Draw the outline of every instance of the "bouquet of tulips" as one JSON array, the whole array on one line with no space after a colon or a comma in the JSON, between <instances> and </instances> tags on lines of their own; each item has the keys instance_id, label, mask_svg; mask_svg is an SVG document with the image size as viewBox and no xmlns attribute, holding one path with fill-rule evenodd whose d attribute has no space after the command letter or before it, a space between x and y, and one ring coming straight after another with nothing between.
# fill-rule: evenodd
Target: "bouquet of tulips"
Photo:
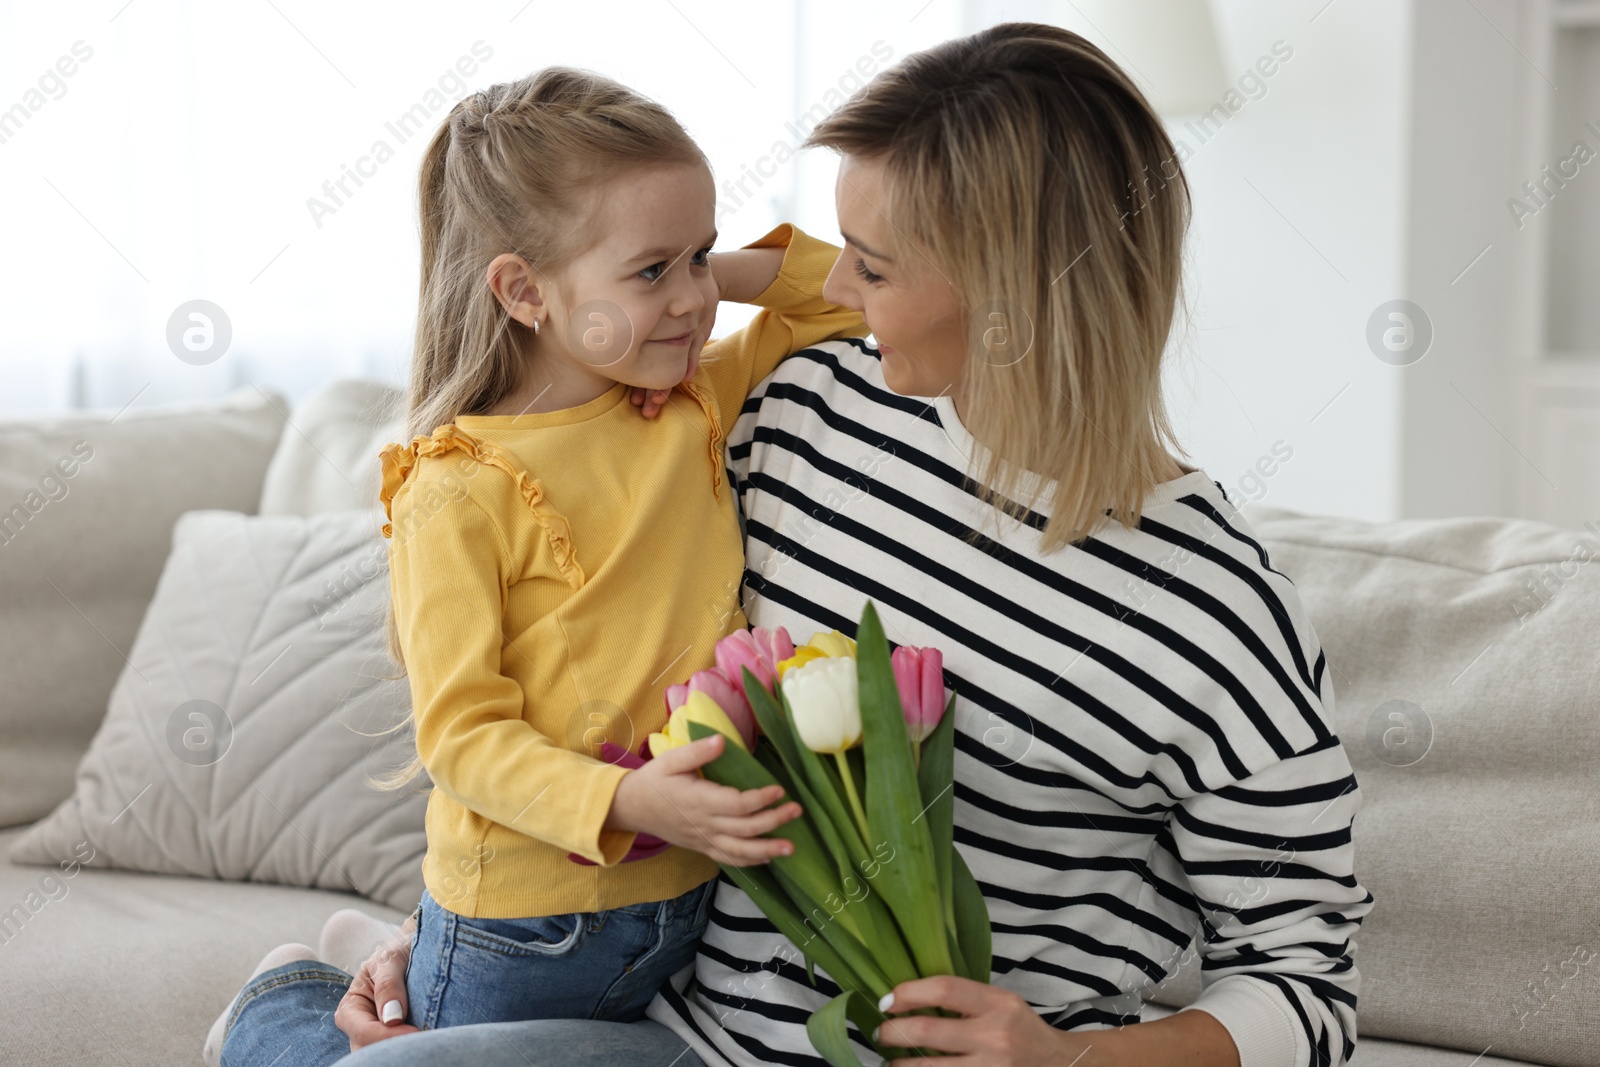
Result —
<instances>
[{"instance_id":1,"label":"bouquet of tulips","mask_svg":"<svg viewBox=\"0 0 1600 1067\"><path fill-rule=\"evenodd\" d=\"M951 973L987 983L991 971L991 931L985 903L975 880L952 843L953 696L945 703L941 652L902 645L891 655L874 607L867 602L854 641L835 629L796 649L784 629L734 632L717 644L716 666L667 691L670 716L666 730L648 737L651 755L720 732L729 738L722 754L701 769L706 778L743 790L778 784L802 806L802 815L771 832L794 843L793 853L753 867L721 867L803 953L813 985L818 964L845 990L807 1020L808 1036L820 1055L835 1067L860 1067L846 1032L848 1019L868 1038L886 1018L877 1004L896 984L919 977ZM885 1058L929 1053L922 1049L878 1048Z\"/></svg>"}]
</instances>

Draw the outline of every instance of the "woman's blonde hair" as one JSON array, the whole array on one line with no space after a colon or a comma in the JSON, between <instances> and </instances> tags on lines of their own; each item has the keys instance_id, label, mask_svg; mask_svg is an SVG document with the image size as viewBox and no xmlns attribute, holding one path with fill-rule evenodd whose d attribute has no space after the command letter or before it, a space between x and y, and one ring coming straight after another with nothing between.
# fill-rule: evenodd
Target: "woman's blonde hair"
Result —
<instances>
[{"instance_id":1,"label":"woman's blonde hair","mask_svg":"<svg viewBox=\"0 0 1600 1067\"><path fill-rule=\"evenodd\" d=\"M432 137L422 160L418 192L421 250L418 314L404 421L404 442L429 434L463 414L483 414L518 388L527 359L537 346L534 332L510 316L486 284L486 267L500 253L515 252L541 273L555 278L589 243L606 184L646 166L709 163L701 150L667 108L593 71L551 66L517 81L493 85L460 100ZM368 780L385 789L398 789L417 777L424 767L415 756L405 768ZM404 658L392 603L385 618L389 653L403 669ZM410 725L409 717L386 733Z\"/></svg>"},{"instance_id":2,"label":"woman's blonde hair","mask_svg":"<svg viewBox=\"0 0 1600 1067\"><path fill-rule=\"evenodd\" d=\"M1083 37L1056 26L1008 22L913 54L880 74L814 128L806 143L884 165L886 204L878 205L894 228L895 261L928 260L954 287L970 324L963 418L989 453L975 487L995 511L1023 519L1042 486L1021 499L1030 472L1055 483L1040 544L1047 553L1084 538L1112 519L1137 525L1146 493L1161 480L1169 445L1180 454L1161 394L1161 360L1182 288L1182 241L1190 219L1190 194L1173 145L1147 100L1117 64Z\"/></svg>"}]
</instances>

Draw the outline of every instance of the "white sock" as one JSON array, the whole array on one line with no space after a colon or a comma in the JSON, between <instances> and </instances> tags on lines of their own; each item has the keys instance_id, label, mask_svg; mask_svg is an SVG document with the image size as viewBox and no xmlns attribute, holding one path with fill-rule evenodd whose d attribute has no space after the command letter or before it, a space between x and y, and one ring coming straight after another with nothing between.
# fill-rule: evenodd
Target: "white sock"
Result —
<instances>
[{"instance_id":1,"label":"white sock","mask_svg":"<svg viewBox=\"0 0 1600 1067\"><path fill-rule=\"evenodd\" d=\"M289 943L277 947L266 954L250 975L251 979L273 968L299 960L317 959L316 954L310 947L300 943ZM228 1019L238 998L236 994L209 1029L201 1055L208 1067L220 1067L220 1056Z\"/></svg>"},{"instance_id":2,"label":"white sock","mask_svg":"<svg viewBox=\"0 0 1600 1067\"><path fill-rule=\"evenodd\" d=\"M322 928L318 949L317 958L354 975L362 963L381 946L389 942L399 931L398 925L380 920L356 909L344 908L333 913Z\"/></svg>"}]
</instances>

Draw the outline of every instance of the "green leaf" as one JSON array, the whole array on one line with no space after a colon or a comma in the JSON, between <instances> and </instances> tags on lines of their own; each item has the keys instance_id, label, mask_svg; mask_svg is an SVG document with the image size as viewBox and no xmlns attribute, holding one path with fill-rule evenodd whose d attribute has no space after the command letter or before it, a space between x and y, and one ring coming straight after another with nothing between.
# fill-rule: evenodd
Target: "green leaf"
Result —
<instances>
[{"instance_id":1,"label":"green leaf","mask_svg":"<svg viewBox=\"0 0 1600 1067\"><path fill-rule=\"evenodd\" d=\"M796 749L799 744L791 723L773 696L748 667L742 667L742 682L745 693L761 731L776 747L793 774L798 774L798 762Z\"/></svg>"},{"instance_id":2,"label":"green leaf","mask_svg":"<svg viewBox=\"0 0 1600 1067\"><path fill-rule=\"evenodd\" d=\"M960 853L952 847L952 885L953 889L956 937L965 966L964 976L985 983L990 982L992 961L992 926L982 891Z\"/></svg>"},{"instance_id":3,"label":"green leaf","mask_svg":"<svg viewBox=\"0 0 1600 1067\"><path fill-rule=\"evenodd\" d=\"M849 1038L846 1021L853 1023L873 1048L886 1060L942 1057L945 1053L927 1048L890 1045L882 1046L871 1040L871 1035L889 1018L859 994L847 991L834 998L807 1020L807 1034L814 1048L831 1065L859 1065L854 1045ZM923 1009L912 1014L934 1014L936 1009Z\"/></svg>"},{"instance_id":4,"label":"green leaf","mask_svg":"<svg viewBox=\"0 0 1600 1067\"><path fill-rule=\"evenodd\" d=\"M795 778L791 769L784 764L778 748L771 744L759 745L755 756L784 787L789 798L800 802L804 816L810 820L829 851L839 872L842 886L848 888L845 878L852 873L851 861L825 806L818 801L815 795L803 781Z\"/></svg>"},{"instance_id":5,"label":"green leaf","mask_svg":"<svg viewBox=\"0 0 1600 1067\"><path fill-rule=\"evenodd\" d=\"M788 769L784 764L774 745L762 738L758 743L753 755L759 763L771 773L776 781L785 788L785 800L796 800L805 803L795 786L794 780Z\"/></svg>"},{"instance_id":6,"label":"green leaf","mask_svg":"<svg viewBox=\"0 0 1600 1067\"><path fill-rule=\"evenodd\" d=\"M927 976L954 973L937 876L932 836L922 814L921 794L887 643L871 600L865 605L856 637L858 682L867 772L867 813L873 835L895 850L882 864L874 880L906 938L920 975Z\"/></svg>"},{"instance_id":7,"label":"green leaf","mask_svg":"<svg viewBox=\"0 0 1600 1067\"><path fill-rule=\"evenodd\" d=\"M789 699L785 698L781 709L759 680L754 683L761 693L750 693L750 704L764 732L785 738L778 743L778 751L795 776L795 785L803 784L835 830L851 860L860 867L870 861L870 856L842 795L843 783L829 773L830 769L818 754L806 748L794 734L794 717L789 709ZM746 690L751 687L747 679Z\"/></svg>"},{"instance_id":8,"label":"green leaf","mask_svg":"<svg viewBox=\"0 0 1600 1067\"><path fill-rule=\"evenodd\" d=\"M919 793L933 846L937 882L946 925L954 930L954 915L951 882L951 855L953 851L953 742L954 735L953 712L955 696L953 692L939 724L923 743L918 776Z\"/></svg>"},{"instance_id":9,"label":"green leaf","mask_svg":"<svg viewBox=\"0 0 1600 1067\"><path fill-rule=\"evenodd\" d=\"M807 929L815 931L842 958L848 969L844 977L829 970L830 975L845 989L856 989L876 1000L894 986L877 966L870 949L834 918L843 919L844 911L835 914L810 898L806 891L780 868L774 867L772 873L792 903L809 922Z\"/></svg>"},{"instance_id":10,"label":"green leaf","mask_svg":"<svg viewBox=\"0 0 1600 1067\"><path fill-rule=\"evenodd\" d=\"M828 820L851 853L857 867L853 873L847 864L841 867L841 883L849 899L851 879L866 887L865 914L854 908L864 940L879 954L884 970L895 983L922 976L911 956L906 937L881 892L873 891L876 879L884 866L883 862L868 853L842 796L843 785L833 764L795 740L796 758L814 784L810 791L829 813ZM785 729L791 729L792 715L784 698ZM876 855L893 855L892 847L885 843Z\"/></svg>"},{"instance_id":11,"label":"green leaf","mask_svg":"<svg viewBox=\"0 0 1600 1067\"><path fill-rule=\"evenodd\" d=\"M812 821L834 858L844 899L862 933L862 941L876 954L878 963L893 985L919 977L899 929L880 895L873 891L870 878L854 870L836 831L827 817L811 814ZM755 756L788 790L792 783L775 745L760 744ZM791 795L797 797L808 814L822 810L811 791L794 782Z\"/></svg>"},{"instance_id":12,"label":"green leaf","mask_svg":"<svg viewBox=\"0 0 1600 1067\"><path fill-rule=\"evenodd\" d=\"M814 965L820 965L844 988L855 988L863 985L864 980L855 973L833 947L808 926L794 903L780 885L773 872L760 865L741 867L719 865L804 956L808 975L815 985Z\"/></svg>"},{"instance_id":13,"label":"green leaf","mask_svg":"<svg viewBox=\"0 0 1600 1067\"><path fill-rule=\"evenodd\" d=\"M825 900L831 895L842 897L841 883L836 866L807 816L803 814L778 827L765 836L789 839L795 847L792 855L775 857L770 862L774 868L785 872L814 899ZM778 784L772 774L738 744L728 740L719 756L701 768L708 779L743 791ZM691 720L687 725L692 742L717 734L716 729ZM857 940L862 936L858 920L848 912L840 915L840 921Z\"/></svg>"},{"instance_id":14,"label":"green leaf","mask_svg":"<svg viewBox=\"0 0 1600 1067\"><path fill-rule=\"evenodd\" d=\"M967 964L959 942L959 935L953 919L947 924L946 933L955 973L961 976L971 978L970 969Z\"/></svg>"},{"instance_id":15,"label":"green leaf","mask_svg":"<svg viewBox=\"0 0 1600 1067\"><path fill-rule=\"evenodd\" d=\"M864 792L865 772L865 758L863 748L859 745L845 752L847 765L852 769L856 786Z\"/></svg>"},{"instance_id":16,"label":"green leaf","mask_svg":"<svg viewBox=\"0 0 1600 1067\"><path fill-rule=\"evenodd\" d=\"M861 1063L847 1034L847 1016L848 1002L854 994L847 991L834 998L823 1008L812 1014L807 1023L807 1032L812 1045L831 1067L861 1067Z\"/></svg>"}]
</instances>

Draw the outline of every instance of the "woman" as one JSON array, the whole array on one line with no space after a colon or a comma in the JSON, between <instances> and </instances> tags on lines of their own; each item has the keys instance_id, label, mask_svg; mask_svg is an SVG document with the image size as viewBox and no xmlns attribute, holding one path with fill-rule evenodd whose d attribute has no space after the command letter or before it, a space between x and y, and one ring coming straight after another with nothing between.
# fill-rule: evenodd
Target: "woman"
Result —
<instances>
[{"instance_id":1,"label":"woman","mask_svg":"<svg viewBox=\"0 0 1600 1067\"><path fill-rule=\"evenodd\" d=\"M823 294L862 311L877 343L831 341L786 360L755 392L727 441L746 524L746 613L752 625L851 632L866 598L874 600L892 642L941 647L956 702L955 840L984 890L994 930L993 985L941 976L901 984L886 1011L942 1006L957 1017L906 1016L884 1025L880 1042L971 1055L970 1064L1342 1064L1354 1053L1357 982L1353 938L1374 900L1354 877L1350 826L1361 796L1332 723L1332 687L1318 640L1290 580L1277 570L1214 480L1177 460L1160 392L1160 363L1179 295L1189 192L1159 121L1128 78L1097 48L1058 27L1010 23L915 54L881 75L815 129L809 142L841 153L836 199L844 247ZM379 1022L379 1006L404 997L404 943L373 956L345 993L343 972L302 961L267 971L235 1026L253 1035L263 1064L343 992L336 1017L356 1048L348 1067L449 1063L703 1065L815 1062L804 1019L839 991L820 973L813 988L797 952L723 876L696 962L659 991L642 1023L536 1022L423 1032ZM1198 931L1209 985L1190 1010L1140 1023L1140 997L1173 971Z\"/></svg>"}]
</instances>

